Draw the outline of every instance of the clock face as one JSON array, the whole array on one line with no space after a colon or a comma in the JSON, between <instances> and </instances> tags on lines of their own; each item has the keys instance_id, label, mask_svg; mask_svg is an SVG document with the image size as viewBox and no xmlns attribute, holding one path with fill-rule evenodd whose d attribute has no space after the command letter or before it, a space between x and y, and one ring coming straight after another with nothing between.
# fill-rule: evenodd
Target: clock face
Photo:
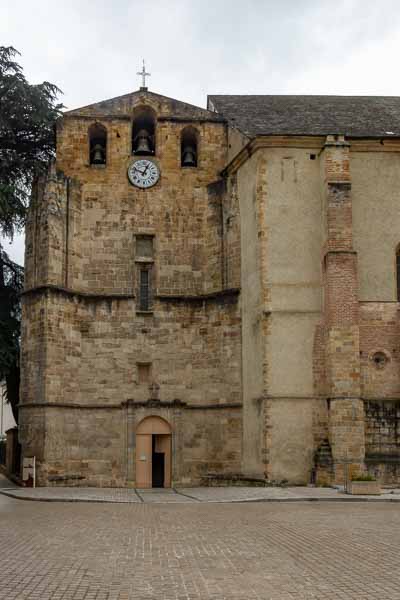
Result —
<instances>
[{"instance_id":1,"label":"clock face","mask_svg":"<svg viewBox=\"0 0 400 600\"><path fill-rule=\"evenodd\" d=\"M128 169L128 177L131 183L137 187L144 189L151 187L157 183L160 173L158 166L152 161L148 159L139 159L131 164Z\"/></svg>"}]
</instances>

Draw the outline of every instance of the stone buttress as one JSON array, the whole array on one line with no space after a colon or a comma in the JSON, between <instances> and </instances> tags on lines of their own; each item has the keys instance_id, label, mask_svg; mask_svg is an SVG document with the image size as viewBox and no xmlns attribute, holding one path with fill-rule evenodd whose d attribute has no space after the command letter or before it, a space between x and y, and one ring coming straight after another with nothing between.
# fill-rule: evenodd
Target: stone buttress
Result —
<instances>
[{"instance_id":1,"label":"stone buttress","mask_svg":"<svg viewBox=\"0 0 400 600\"><path fill-rule=\"evenodd\" d=\"M334 478L336 482L342 482L344 477L350 476L352 472L363 470L365 449L364 432L364 410L360 387L360 342L357 267L357 255L353 247L351 186L349 147L343 136L327 136L324 152L325 196L326 208L326 244L323 257L324 275L324 304L326 335L326 355L327 389L329 408L329 435L333 458Z\"/></svg>"}]
</instances>

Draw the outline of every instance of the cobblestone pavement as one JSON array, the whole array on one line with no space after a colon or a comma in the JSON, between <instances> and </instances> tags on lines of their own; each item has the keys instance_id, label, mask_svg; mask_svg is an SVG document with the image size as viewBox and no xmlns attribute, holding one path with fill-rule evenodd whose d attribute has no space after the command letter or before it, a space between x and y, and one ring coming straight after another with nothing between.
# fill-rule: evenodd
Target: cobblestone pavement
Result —
<instances>
[{"instance_id":1,"label":"cobblestone pavement","mask_svg":"<svg viewBox=\"0 0 400 600\"><path fill-rule=\"evenodd\" d=\"M297 503L227 503L148 504L141 502L126 504L103 504L24 502L0 495L0 543L1 547L0 600L289 600L400 599L400 511L398 504L380 503L301 502Z\"/></svg>"}]
</instances>

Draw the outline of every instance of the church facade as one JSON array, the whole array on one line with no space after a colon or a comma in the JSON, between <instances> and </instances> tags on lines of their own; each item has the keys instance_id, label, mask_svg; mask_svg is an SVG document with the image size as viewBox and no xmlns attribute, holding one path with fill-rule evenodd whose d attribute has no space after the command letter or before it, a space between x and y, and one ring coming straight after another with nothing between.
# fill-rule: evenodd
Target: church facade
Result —
<instances>
[{"instance_id":1,"label":"church facade","mask_svg":"<svg viewBox=\"0 0 400 600\"><path fill-rule=\"evenodd\" d=\"M65 113L57 128L57 161L34 189L27 225L21 363L20 439L23 457L36 456L39 484L155 487L204 484L213 479L248 478L277 483L341 482L355 472L369 471L386 483L400 482L400 319L399 315L400 171L400 99L392 98L277 96L209 96L207 111L142 89L134 93Z\"/></svg>"}]
</instances>

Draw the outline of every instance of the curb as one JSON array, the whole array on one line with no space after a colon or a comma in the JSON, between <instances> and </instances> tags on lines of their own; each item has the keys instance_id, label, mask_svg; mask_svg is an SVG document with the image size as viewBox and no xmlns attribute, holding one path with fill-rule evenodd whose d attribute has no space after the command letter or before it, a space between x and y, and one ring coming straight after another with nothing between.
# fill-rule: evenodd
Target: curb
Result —
<instances>
[{"instance_id":1,"label":"curb","mask_svg":"<svg viewBox=\"0 0 400 600\"><path fill-rule=\"evenodd\" d=\"M385 503L400 503L400 498L378 498L357 496L332 498L326 497L305 497L283 498L254 498L242 499L220 500L201 500L187 496L197 504L220 504L243 503L288 503L311 502L333 502L358 503L362 502ZM154 501L146 503L144 500L131 501L99 499L67 498L53 498L21 496L8 490L0 489L0 494L14 499L35 502L53 502L82 503L119 504L167 504L171 505L176 504L186 504L186 502L172 502Z\"/></svg>"},{"instance_id":2,"label":"curb","mask_svg":"<svg viewBox=\"0 0 400 600\"><path fill-rule=\"evenodd\" d=\"M79 503L89 503L128 504L141 504L144 502L140 500L133 502L129 501L109 500L96 499L70 498L51 498L37 497L21 496L8 491L0 490L0 494L14 499L26 501L39 502L56 502Z\"/></svg>"}]
</instances>

